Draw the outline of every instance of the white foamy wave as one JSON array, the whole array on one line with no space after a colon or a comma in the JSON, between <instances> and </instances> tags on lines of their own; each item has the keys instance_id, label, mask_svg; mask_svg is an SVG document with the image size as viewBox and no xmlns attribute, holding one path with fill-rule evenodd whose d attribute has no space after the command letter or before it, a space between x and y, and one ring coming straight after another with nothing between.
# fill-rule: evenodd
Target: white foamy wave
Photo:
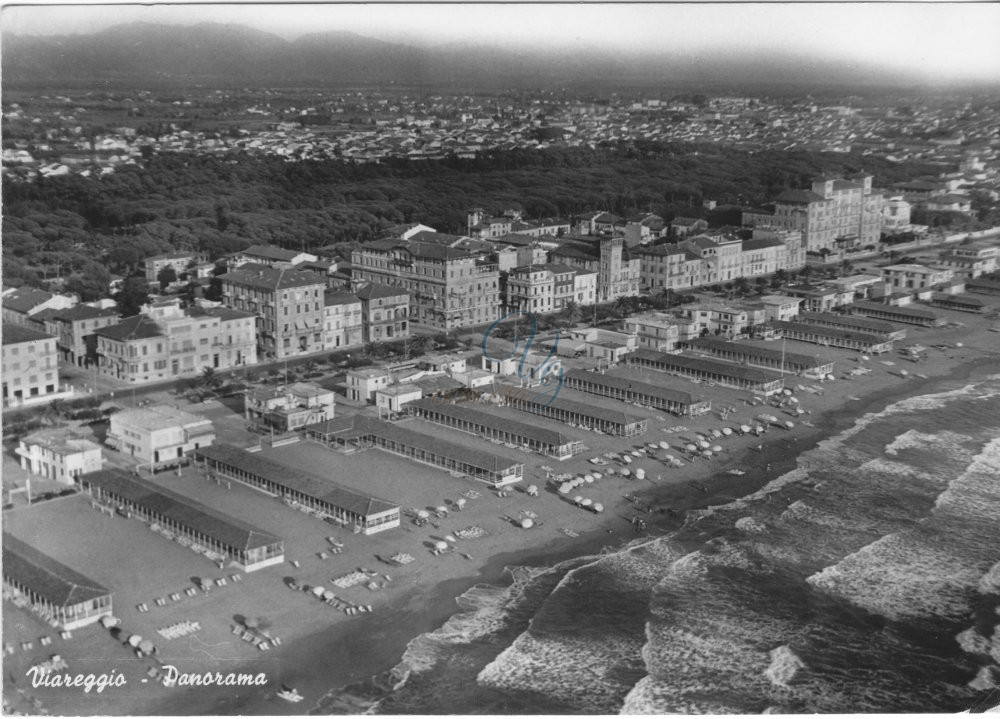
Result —
<instances>
[{"instance_id":1,"label":"white foamy wave","mask_svg":"<svg viewBox=\"0 0 1000 719\"><path fill-rule=\"evenodd\" d=\"M767 528L765 524L753 517L748 516L741 518L735 522L735 527L741 531L750 534L759 534L767 532Z\"/></svg>"},{"instance_id":2,"label":"white foamy wave","mask_svg":"<svg viewBox=\"0 0 1000 719\"><path fill-rule=\"evenodd\" d=\"M988 655L990 651L990 639L984 636L977 631L975 627L971 627L956 635L956 640L964 652L972 654Z\"/></svg>"},{"instance_id":3,"label":"white foamy wave","mask_svg":"<svg viewBox=\"0 0 1000 719\"><path fill-rule=\"evenodd\" d=\"M984 446L981 452L975 456L965 470L950 483L946 491L939 495L934 507L935 514L947 514L950 520L959 519L981 523L986 531L1000 527L1000 482L996 481L1000 473L1000 439L995 439ZM990 534L998 535L996 531Z\"/></svg>"},{"instance_id":4,"label":"white foamy wave","mask_svg":"<svg viewBox=\"0 0 1000 719\"><path fill-rule=\"evenodd\" d=\"M799 672L806 666L799 656L794 653L788 645L783 645L770 651L771 663L765 673L770 681L777 686L787 687Z\"/></svg>"},{"instance_id":5,"label":"white foamy wave","mask_svg":"<svg viewBox=\"0 0 1000 719\"><path fill-rule=\"evenodd\" d=\"M897 456L900 450L913 449L931 449L935 451L947 451L949 456L962 457L968 454L963 448L962 443L965 439L962 435L946 431L935 433L926 433L911 429L898 436L890 443L885 446L884 451L891 456Z\"/></svg>"},{"instance_id":6,"label":"white foamy wave","mask_svg":"<svg viewBox=\"0 0 1000 719\"><path fill-rule=\"evenodd\" d=\"M981 667L975 678L968 683L969 688L979 691L983 691L1000 688L1000 667L989 665Z\"/></svg>"},{"instance_id":7,"label":"white foamy wave","mask_svg":"<svg viewBox=\"0 0 1000 719\"><path fill-rule=\"evenodd\" d=\"M984 594L1000 594L1000 561L988 570L979 581L979 591Z\"/></svg>"}]
</instances>

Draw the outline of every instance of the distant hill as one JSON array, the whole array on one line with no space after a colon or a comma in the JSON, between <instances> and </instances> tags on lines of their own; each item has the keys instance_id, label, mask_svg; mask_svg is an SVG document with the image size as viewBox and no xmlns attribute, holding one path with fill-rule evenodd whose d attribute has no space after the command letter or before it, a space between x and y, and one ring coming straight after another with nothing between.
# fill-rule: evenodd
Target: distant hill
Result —
<instances>
[{"instance_id":1,"label":"distant hill","mask_svg":"<svg viewBox=\"0 0 1000 719\"><path fill-rule=\"evenodd\" d=\"M134 23L114 27L89 35L53 36L21 36L5 34L2 39L3 80L9 84L100 81L145 82L161 81L218 84L376 84L449 84L479 87L560 85L610 88L647 85L752 91L794 87L814 91L829 87L897 87L918 83L920 79L867 66L774 53L754 57L706 50L698 55L643 55L602 49L558 50L520 50L471 44L419 47L381 41L342 31L305 35L293 41L240 25L207 23L189 26Z\"/></svg>"}]
</instances>

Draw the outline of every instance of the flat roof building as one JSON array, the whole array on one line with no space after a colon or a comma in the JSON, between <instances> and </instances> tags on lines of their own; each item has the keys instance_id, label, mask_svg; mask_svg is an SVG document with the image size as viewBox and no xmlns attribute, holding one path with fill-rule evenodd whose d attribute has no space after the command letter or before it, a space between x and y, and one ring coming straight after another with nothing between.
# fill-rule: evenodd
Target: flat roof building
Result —
<instances>
[{"instance_id":1,"label":"flat roof building","mask_svg":"<svg viewBox=\"0 0 1000 719\"><path fill-rule=\"evenodd\" d=\"M28 607L51 625L62 630L72 630L98 621L101 617L112 614L112 593L97 582L81 574L5 532L2 537L2 570L5 593L12 592L14 603Z\"/></svg>"},{"instance_id":2,"label":"flat roof building","mask_svg":"<svg viewBox=\"0 0 1000 719\"><path fill-rule=\"evenodd\" d=\"M524 463L494 453L471 448L411 429L396 423L382 421L360 415L353 415L305 427L306 435L347 451L355 451L374 447L403 457L498 486L520 481L523 477Z\"/></svg>"},{"instance_id":3,"label":"flat roof building","mask_svg":"<svg viewBox=\"0 0 1000 719\"><path fill-rule=\"evenodd\" d=\"M882 336L822 325L815 325L799 322L783 322L777 321L771 323L777 333L786 339L860 351L869 354L879 354L891 351L893 345L893 341Z\"/></svg>"},{"instance_id":4,"label":"flat roof building","mask_svg":"<svg viewBox=\"0 0 1000 719\"><path fill-rule=\"evenodd\" d=\"M408 408L412 413L429 421L476 434L487 440L503 443L510 447L524 447L541 454L561 460L569 458L583 450L582 442L569 437L561 432L497 415L495 408L485 411L444 399L423 398L409 404Z\"/></svg>"},{"instance_id":5,"label":"flat roof building","mask_svg":"<svg viewBox=\"0 0 1000 719\"><path fill-rule=\"evenodd\" d=\"M891 305L867 301L858 301L846 307L853 314L859 314L863 316L890 321L927 327L939 326L944 324L944 320L930 310L919 308Z\"/></svg>"},{"instance_id":6,"label":"flat roof building","mask_svg":"<svg viewBox=\"0 0 1000 719\"><path fill-rule=\"evenodd\" d=\"M96 500L117 505L150 523L205 547L216 554L231 558L243 571L250 572L284 561L284 544L282 539L249 524L218 511L189 498L133 476L121 469L107 469L82 475L78 479L80 486Z\"/></svg>"},{"instance_id":7,"label":"flat roof building","mask_svg":"<svg viewBox=\"0 0 1000 719\"><path fill-rule=\"evenodd\" d=\"M136 458L142 464L149 465L152 471L164 468L186 464L188 455L191 451L211 444L215 438L215 431L211 420L178 409L168 405L159 405L151 407L127 409L111 415L109 428L106 439L108 446Z\"/></svg>"},{"instance_id":8,"label":"flat roof building","mask_svg":"<svg viewBox=\"0 0 1000 719\"><path fill-rule=\"evenodd\" d=\"M818 326L827 326L871 334L893 340L905 339L907 330L887 322L855 315L846 315L830 313L804 313L799 317L799 321Z\"/></svg>"},{"instance_id":9,"label":"flat roof building","mask_svg":"<svg viewBox=\"0 0 1000 719\"><path fill-rule=\"evenodd\" d=\"M518 392L518 388L512 386L506 397L507 405L516 409L559 421L575 426L579 426L607 434L622 436L632 436L645 433L648 427L648 420L616 410L609 410L594 405L567 399L561 396L551 397L551 391L541 387L529 388L528 392Z\"/></svg>"},{"instance_id":10,"label":"flat roof building","mask_svg":"<svg viewBox=\"0 0 1000 719\"><path fill-rule=\"evenodd\" d=\"M389 501L344 487L330 480L240 449L234 446L222 444L202 449L195 453L196 461L215 474L238 481L281 498L287 503L297 503L317 512L330 519L361 534L369 535L399 526L400 507Z\"/></svg>"},{"instance_id":11,"label":"flat roof building","mask_svg":"<svg viewBox=\"0 0 1000 719\"><path fill-rule=\"evenodd\" d=\"M986 303L981 299L964 294L951 294L936 292L930 296L929 304L933 306L954 310L967 312L982 313L986 307Z\"/></svg>"},{"instance_id":12,"label":"flat roof building","mask_svg":"<svg viewBox=\"0 0 1000 719\"><path fill-rule=\"evenodd\" d=\"M721 359L742 364L785 372L824 375L832 372L834 363L811 355L801 354L759 345L735 342L705 337L681 343L692 350L708 353Z\"/></svg>"},{"instance_id":13,"label":"flat roof building","mask_svg":"<svg viewBox=\"0 0 1000 719\"><path fill-rule=\"evenodd\" d=\"M35 432L21 439L15 452L20 458L21 467L35 475L69 485L73 485L75 477L81 474L98 470L102 468L104 460L101 445L63 429L48 429Z\"/></svg>"},{"instance_id":14,"label":"flat roof building","mask_svg":"<svg viewBox=\"0 0 1000 719\"><path fill-rule=\"evenodd\" d=\"M602 373L580 369L572 369L563 376L563 383L566 387L631 403L637 403L683 416L694 416L709 412L711 408L710 401L687 392L655 385L608 373Z\"/></svg>"},{"instance_id":15,"label":"flat roof building","mask_svg":"<svg viewBox=\"0 0 1000 719\"><path fill-rule=\"evenodd\" d=\"M662 353L645 350L639 350L628 357L628 364L643 367L735 388L748 390L756 394L770 395L783 390L783 379L779 374L763 369L732 364L716 360L700 357Z\"/></svg>"}]
</instances>

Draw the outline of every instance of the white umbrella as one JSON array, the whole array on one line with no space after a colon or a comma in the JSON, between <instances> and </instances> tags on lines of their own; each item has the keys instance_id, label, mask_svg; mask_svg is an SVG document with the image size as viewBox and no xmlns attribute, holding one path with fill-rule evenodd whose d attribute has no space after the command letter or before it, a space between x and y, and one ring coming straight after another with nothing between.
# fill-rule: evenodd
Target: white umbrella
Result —
<instances>
[{"instance_id":1,"label":"white umbrella","mask_svg":"<svg viewBox=\"0 0 1000 719\"><path fill-rule=\"evenodd\" d=\"M457 540L455 536L448 534L450 535L446 535L444 539L448 542L457 542Z\"/></svg>"},{"instance_id":2,"label":"white umbrella","mask_svg":"<svg viewBox=\"0 0 1000 719\"><path fill-rule=\"evenodd\" d=\"M631 457L627 455L622 455L622 458L623 462L627 463L627 464L632 462L632 457Z\"/></svg>"},{"instance_id":3,"label":"white umbrella","mask_svg":"<svg viewBox=\"0 0 1000 719\"><path fill-rule=\"evenodd\" d=\"M448 542L442 540L438 540L434 545L436 549L440 551L445 550L449 548Z\"/></svg>"},{"instance_id":4,"label":"white umbrella","mask_svg":"<svg viewBox=\"0 0 1000 719\"><path fill-rule=\"evenodd\" d=\"M573 500L572 500L574 504L579 504L583 501L583 497L579 495L575 496L574 495Z\"/></svg>"},{"instance_id":5,"label":"white umbrella","mask_svg":"<svg viewBox=\"0 0 1000 719\"><path fill-rule=\"evenodd\" d=\"M789 403L794 404L798 404L799 400L798 399L794 397L790 397L789 399Z\"/></svg>"},{"instance_id":6,"label":"white umbrella","mask_svg":"<svg viewBox=\"0 0 1000 719\"><path fill-rule=\"evenodd\" d=\"M590 484L594 482L594 477L589 474L584 477L585 483L586 483Z\"/></svg>"},{"instance_id":7,"label":"white umbrella","mask_svg":"<svg viewBox=\"0 0 1000 719\"><path fill-rule=\"evenodd\" d=\"M670 449L670 445L665 441L661 441L659 444L659 447L664 450L668 450Z\"/></svg>"},{"instance_id":8,"label":"white umbrella","mask_svg":"<svg viewBox=\"0 0 1000 719\"><path fill-rule=\"evenodd\" d=\"M533 484L527 487L526 489L527 495L534 496L538 494L538 487Z\"/></svg>"},{"instance_id":9,"label":"white umbrella","mask_svg":"<svg viewBox=\"0 0 1000 719\"><path fill-rule=\"evenodd\" d=\"M557 491L561 494L568 494L573 488L571 484L567 482L561 485Z\"/></svg>"},{"instance_id":10,"label":"white umbrella","mask_svg":"<svg viewBox=\"0 0 1000 719\"><path fill-rule=\"evenodd\" d=\"M635 473L636 478L640 480L645 479L645 470L641 468L636 468Z\"/></svg>"},{"instance_id":11,"label":"white umbrella","mask_svg":"<svg viewBox=\"0 0 1000 719\"><path fill-rule=\"evenodd\" d=\"M592 506L593 502L590 498L586 498L582 500L581 505L584 507L588 507Z\"/></svg>"},{"instance_id":12,"label":"white umbrella","mask_svg":"<svg viewBox=\"0 0 1000 719\"><path fill-rule=\"evenodd\" d=\"M711 447L711 451L715 453L717 453L721 452L723 448L719 445L715 445Z\"/></svg>"},{"instance_id":13,"label":"white umbrella","mask_svg":"<svg viewBox=\"0 0 1000 719\"><path fill-rule=\"evenodd\" d=\"M326 591L324 587L320 586L316 586L312 588L311 593L317 597L322 597L325 591Z\"/></svg>"},{"instance_id":14,"label":"white umbrella","mask_svg":"<svg viewBox=\"0 0 1000 719\"><path fill-rule=\"evenodd\" d=\"M831 374L827 374L826 377L827 380L834 380L836 379L835 375Z\"/></svg>"},{"instance_id":15,"label":"white umbrella","mask_svg":"<svg viewBox=\"0 0 1000 719\"><path fill-rule=\"evenodd\" d=\"M631 474L630 470L626 469L622 469L621 472L622 476L627 477L629 477Z\"/></svg>"},{"instance_id":16,"label":"white umbrella","mask_svg":"<svg viewBox=\"0 0 1000 719\"><path fill-rule=\"evenodd\" d=\"M442 505L443 506L438 506L435 511L438 513L442 513L446 514L449 510L446 506Z\"/></svg>"},{"instance_id":17,"label":"white umbrella","mask_svg":"<svg viewBox=\"0 0 1000 719\"><path fill-rule=\"evenodd\" d=\"M599 480L603 476L602 474L598 472L594 472L592 475L595 480Z\"/></svg>"},{"instance_id":18,"label":"white umbrella","mask_svg":"<svg viewBox=\"0 0 1000 719\"><path fill-rule=\"evenodd\" d=\"M533 520L529 518L525 518L521 520L521 527L525 529L529 529L534 526Z\"/></svg>"},{"instance_id":19,"label":"white umbrella","mask_svg":"<svg viewBox=\"0 0 1000 719\"><path fill-rule=\"evenodd\" d=\"M791 429L794 427L794 423L790 421L785 421L785 423L784 424L786 428Z\"/></svg>"},{"instance_id":20,"label":"white umbrella","mask_svg":"<svg viewBox=\"0 0 1000 719\"><path fill-rule=\"evenodd\" d=\"M597 513L603 512L604 509L603 504L599 503L594 503L592 507L593 511Z\"/></svg>"},{"instance_id":21,"label":"white umbrella","mask_svg":"<svg viewBox=\"0 0 1000 719\"><path fill-rule=\"evenodd\" d=\"M459 509L463 509L465 507L466 503L466 499L462 498L461 498L457 500L456 501L456 505Z\"/></svg>"},{"instance_id":22,"label":"white umbrella","mask_svg":"<svg viewBox=\"0 0 1000 719\"><path fill-rule=\"evenodd\" d=\"M609 476L612 476L616 474L616 472L614 468L607 468L605 473Z\"/></svg>"},{"instance_id":23,"label":"white umbrella","mask_svg":"<svg viewBox=\"0 0 1000 719\"><path fill-rule=\"evenodd\" d=\"M426 519L430 517L430 513L428 511L424 510L418 510L417 513L418 518L422 519Z\"/></svg>"},{"instance_id":24,"label":"white umbrella","mask_svg":"<svg viewBox=\"0 0 1000 719\"><path fill-rule=\"evenodd\" d=\"M722 433L718 430L713 428L712 433L713 438L718 438L722 436Z\"/></svg>"},{"instance_id":25,"label":"white umbrella","mask_svg":"<svg viewBox=\"0 0 1000 719\"><path fill-rule=\"evenodd\" d=\"M704 440L701 440L698 442L698 446L703 449L706 449L710 448L710 443Z\"/></svg>"},{"instance_id":26,"label":"white umbrella","mask_svg":"<svg viewBox=\"0 0 1000 719\"><path fill-rule=\"evenodd\" d=\"M751 431L751 427L745 424L740 426L740 431L744 433L747 433Z\"/></svg>"},{"instance_id":27,"label":"white umbrella","mask_svg":"<svg viewBox=\"0 0 1000 719\"><path fill-rule=\"evenodd\" d=\"M698 448L693 444L689 444L687 445L686 445L685 449L690 452L696 452Z\"/></svg>"},{"instance_id":28,"label":"white umbrella","mask_svg":"<svg viewBox=\"0 0 1000 719\"><path fill-rule=\"evenodd\" d=\"M651 442L647 444L647 447L654 450L658 448L658 444L654 443Z\"/></svg>"},{"instance_id":29,"label":"white umbrella","mask_svg":"<svg viewBox=\"0 0 1000 719\"><path fill-rule=\"evenodd\" d=\"M785 388L782 391L785 396L791 396L793 393L791 389Z\"/></svg>"},{"instance_id":30,"label":"white umbrella","mask_svg":"<svg viewBox=\"0 0 1000 719\"><path fill-rule=\"evenodd\" d=\"M142 636L133 634L128 637L127 642L131 647L136 648L142 641Z\"/></svg>"},{"instance_id":31,"label":"white umbrella","mask_svg":"<svg viewBox=\"0 0 1000 719\"><path fill-rule=\"evenodd\" d=\"M327 590L323 592L322 598L326 601L328 601L334 599L336 595L332 592L333 591Z\"/></svg>"},{"instance_id":32,"label":"white umbrella","mask_svg":"<svg viewBox=\"0 0 1000 719\"><path fill-rule=\"evenodd\" d=\"M706 450L701 453L703 457L709 458L713 456L711 451L707 450Z\"/></svg>"},{"instance_id":33,"label":"white umbrella","mask_svg":"<svg viewBox=\"0 0 1000 719\"><path fill-rule=\"evenodd\" d=\"M142 653L147 655L152 654L155 648L152 642L148 640L142 640L139 644L138 648Z\"/></svg>"}]
</instances>

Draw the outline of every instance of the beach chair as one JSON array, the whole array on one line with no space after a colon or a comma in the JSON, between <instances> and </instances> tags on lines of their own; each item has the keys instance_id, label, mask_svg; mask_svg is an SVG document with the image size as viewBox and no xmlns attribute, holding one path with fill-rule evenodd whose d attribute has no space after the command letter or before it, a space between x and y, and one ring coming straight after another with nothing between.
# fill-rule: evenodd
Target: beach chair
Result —
<instances>
[{"instance_id":1,"label":"beach chair","mask_svg":"<svg viewBox=\"0 0 1000 719\"><path fill-rule=\"evenodd\" d=\"M60 636L63 640L67 640L72 639L72 633L69 631L61 631Z\"/></svg>"},{"instance_id":2,"label":"beach chair","mask_svg":"<svg viewBox=\"0 0 1000 719\"><path fill-rule=\"evenodd\" d=\"M197 591L194 587L190 587L185 590L185 594L190 597L196 596L197 592Z\"/></svg>"},{"instance_id":3,"label":"beach chair","mask_svg":"<svg viewBox=\"0 0 1000 719\"><path fill-rule=\"evenodd\" d=\"M267 641L263 641L258 644L258 649L261 651L266 651L270 649L270 645Z\"/></svg>"},{"instance_id":4,"label":"beach chair","mask_svg":"<svg viewBox=\"0 0 1000 719\"><path fill-rule=\"evenodd\" d=\"M232 628L232 634L235 635L240 635L242 632L241 626L235 625Z\"/></svg>"},{"instance_id":5,"label":"beach chair","mask_svg":"<svg viewBox=\"0 0 1000 719\"><path fill-rule=\"evenodd\" d=\"M229 578L234 582L238 582L243 580L242 576L238 574L233 574L229 576L231 577Z\"/></svg>"},{"instance_id":6,"label":"beach chair","mask_svg":"<svg viewBox=\"0 0 1000 719\"><path fill-rule=\"evenodd\" d=\"M49 636L40 637L39 642L40 646L48 646L52 644L52 640Z\"/></svg>"},{"instance_id":7,"label":"beach chair","mask_svg":"<svg viewBox=\"0 0 1000 719\"><path fill-rule=\"evenodd\" d=\"M144 613L148 611L148 607L146 603L141 603L136 606L137 611L141 612L139 613Z\"/></svg>"},{"instance_id":8,"label":"beach chair","mask_svg":"<svg viewBox=\"0 0 1000 719\"><path fill-rule=\"evenodd\" d=\"M171 593L169 598L173 601L178 601L181 599L181 595L178 593Z\"/></svg>"},{"instance_id":9,"label":"beach chair","mask_svg":"<svg viewBox=\"0 0 1000 719\"><path fill-rule=\"evenodd\" d=\"M225 578L217 578L215 581L216 586L226 586L227 582Z\"/></svg>"},{"instance_id":10,"label":"beach chair","mask_svg":"<svg viewBox=\"0 0 1000 719\"><path fill-rule=\"evenodd\" d=\"M166 602L166 599L162 597L158 597L157 599L156 597L155 604L158 606L165 606Z\"/></svg>"},{"instance_id":11,"label":"beach chair","mask_svg":"<svg viewBox=\"0 0 1000 719\"><path fill-rule=\"evenodd\" d=\"M32 650L34 647L33 642L22 642L21 645L21 649L24 650Z\"/></svg>"}]
</instances>

